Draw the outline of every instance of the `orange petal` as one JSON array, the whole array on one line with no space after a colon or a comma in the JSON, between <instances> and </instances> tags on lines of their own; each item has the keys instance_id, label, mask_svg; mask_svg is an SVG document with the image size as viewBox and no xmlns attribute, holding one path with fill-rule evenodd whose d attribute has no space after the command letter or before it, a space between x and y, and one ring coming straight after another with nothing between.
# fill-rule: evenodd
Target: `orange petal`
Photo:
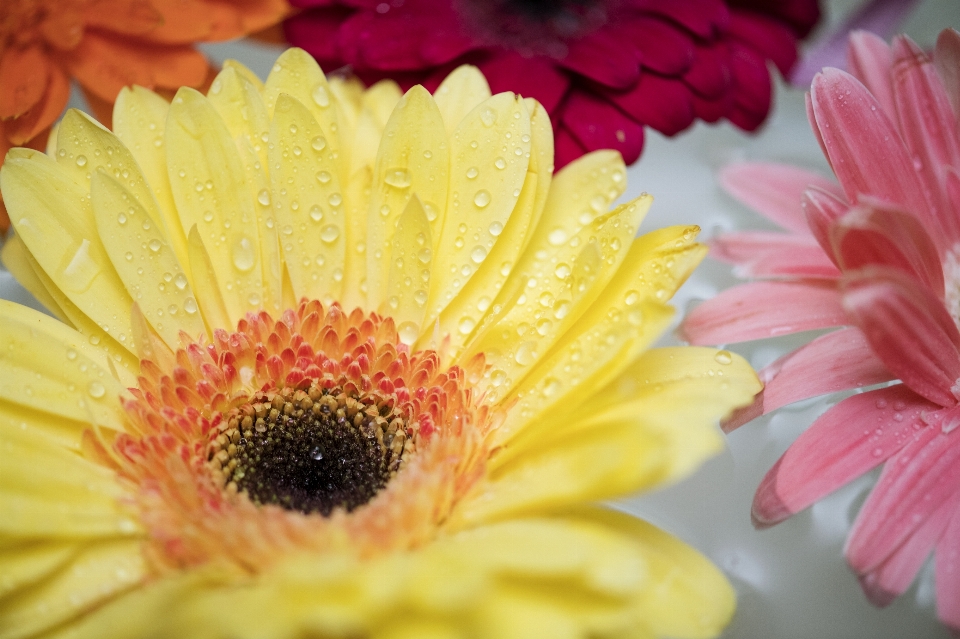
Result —
<instances>
[{"instance_id":1,"label":"orange petal","mask_svg":"<svg viewBox=\"0 0 960 639\"><path fill-rule=\"evenodd\" d=\"M153 7L148 0L93 0L84 7L83 19L88 27L100 27L106 30L126 34L142 34L156 28L163 23L163 17L159 11Z\"/></svg>"},{"instance_id":2,"label":"orange petal","mask_svg":"<svg viewBox=\"0 0 960 639\"><path fill-rule=\"evenodd\" d=\"M46 89L51 63L39 45L22 48L14 46L4 50L0 59L0 118L5 119L21 116L40 101Z\"/></svg>"},{"instance_id":3,"label":"orange petal","mask_svg":"<svg viewBox=\"0 0 960 639\"><path fill-rule=\"evenodd\" d=\"M205 4L199 0L153 0L152 5L162 15L162 24L145 36L152 42L171 44L193 42L210 39L210 35L214 29L214 23L219 13L209 10ZM229 9L221 8L220 13L229 13Z\"/></svg>"},{"instance_id":4,"label":"orange petal","mask_svg":"<svg viewBox=\"0 0 960 639\"><path fill-rule=\"evenodd\" d=\"M210 67L205 57L197 50L183 46L170 47L152 46L143 48L142 52L153 65L154 81L158 87L177 88L184 86L199 87L206 81Z\"/></svg>"},{"instance_id":5,"label":"orange petal","mask_svg":"<svg viewBox=\"0 0 960 639\"><path fill-rule=\"evenodd\" d=\"M49 81L42 99L29 111L18 118L6 121L6 136L13 145L23 145L49 128L52 124L62 113L69 99L70 91L69 78L59 66L54 64L50 69Z\"/></svg>"},{"instance_id":6,"label":"orange petal","mask_svg":"<svg viewBox=\"0 0 960 639\"><path fill-rule=\"evenodd\" d=\"M246 34L263 30L278 23L293 12L286 0L258 0L246 4L245 8L241 9L243 25ZM285 39L282 38L275 43L286 43Z\"/></svg>"},{"instance_id":7,"label":"orange petal","mask_svg":"<svg viewBox=\"0 0 960 639\"><path fill-rule=\"evenodd\" d=\"M89 33L71 55L65 57L67 69L80 83L86 89L102 99L112 103L122 87L136 84L149 88L153 87L153 76L150 63L143 60L136 45L114 39L106 35L97 33Z\"/></svg>"},{"instance_id":8,"label":"orange petal","mask_svg":"<svg viewBox=\"0 0 960 639\"><path fill-rule=\"evenodd\" d=\"M84 22L83 15L79 7L68 4L65 6L59 6L56 11L49 12L39 26L40 32L47 43L56 49L65 51L74 49L81 41L84 33Z\"/></svg>"}]
</instances>

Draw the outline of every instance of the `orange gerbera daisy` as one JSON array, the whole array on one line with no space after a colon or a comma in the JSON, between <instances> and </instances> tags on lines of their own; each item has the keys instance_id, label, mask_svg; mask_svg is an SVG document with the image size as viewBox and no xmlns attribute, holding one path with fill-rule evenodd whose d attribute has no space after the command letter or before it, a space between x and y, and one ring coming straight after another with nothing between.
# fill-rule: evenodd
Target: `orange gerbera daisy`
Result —
<instances>
[{"instance_id":1,"label":"orange gerbera daisy","mask_svg":"<svg viewBox=\"0 0 960 639\"><path fill-rule=\"evenodd\" d=\"M45 147L48 130L66 106L70 91L70 78L76 79L99 119L108 125L113 102L121 87L135 84L154 89L174 90L182 85L200 87L207 79L210 67L203 55L191 46L194 42L226 40L260 30L279 21L289 8L286 0L35 0L1 0L0 5L0 159L13 146ZM9 219L0 199L0 234L9 229Z\"/></svg>"}]
</instances>

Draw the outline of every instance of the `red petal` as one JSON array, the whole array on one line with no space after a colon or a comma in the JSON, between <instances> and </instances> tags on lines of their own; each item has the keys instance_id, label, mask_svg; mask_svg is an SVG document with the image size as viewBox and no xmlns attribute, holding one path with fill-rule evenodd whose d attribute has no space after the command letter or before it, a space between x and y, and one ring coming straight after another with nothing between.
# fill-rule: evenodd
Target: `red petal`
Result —
<instances>
[{"instance_id":1,"label":"red petal","mask_svg":"<svg viewBox=\"0 0 960 639\"><path fill-rule=\"evenodd\" d=\"M872 201L864 197L859 205L851 209L833 224L829 232L834 254L843 270L848 271L872 265L891 267L909 274L937 293L944 290L944 275L936 246L928 233L912 215L878 201Z\"/></svg>"},{"instance_id":2,"label":"red petal","mask_svg":"<svg viewBox=\"0 0 960 639\"><path fill-rule=\"evenodd\" d=\"M284 36L291 44L302 48L315 58L325 71L331 71L344 65L337 39L340 25L353 10L343 7L324 7L309 11L302 12L283 22Z\"/></svg>"},{"instance_id":3,"label":"red petal","mask_svg":"<svg viewBox=\"0 0 960 639\"><path fill-rule=\"evenodd\" d=\"M678 2L674 0L645 0L638 12L655 14L665 17L683 29L688 30L703 38L711 38L728 27L729 20L729 12L725 3L720 0L702 0L695 2Z\"/></svg>"},{"instance_id":4,"label":"red petal","mask_svg":"<svg viewBox=\"0 0 960 639\"><path fill-rule=\"evenodd\" d=\"M736 264L735 275L744 278L771 278L782 277L839 279L840 272L815 241L807 235L789 235L777 232L759 231L724 234L711 244L711 256L725 262Z\"/></svg>"},{"instance_id":5,"label":"red petal","mask_svg":"<svg viewBox=\"0 0 960 639\"><path fill-rule=\"evenodd\" d=\"M589 151L563 126L557 126L554 131L555 137L554 143L555 151L555 171L558 171L569 163L585 154Z\"/></svg>"},{"instance_id":6,"label":"red petal","mask_svg":"<svg viewBox=\"0 0 960 639\"><path fill-rule=\"evenodd\" d=\"M589 150L609 148L620 152L626 164L632 164L639 157L644 141L643 127L625 115L611 104L595 96L590 92L574 89L568 97L564 105L561 116L562 123L579 142Z\"/></svg>"},{"instance_id":7,"label":"red petal","mask_svg":"<svg viewBox=\"0 0 960 639\"><path fill-rule=\"evenodd\" d=\"M620 28L624 38L637 52L640 64L646 69L662 75L673 76L682 74L689 69L694 60L695 54L694 40L686 33L667 22L655 18L638 17L624 21Z\"/></svg>"},{"instance_id":8,"label":"red petal","mask_svg":"<svg viewBox=\"0 0 960 639\"><path fill-rule=\"evenodd\" d=\"M551 118L556 125L557 119L554 112L570 87L570 77L550 61L543 58L524 58L512 52L498 53L486 60L478 63L478 67L486 77L494 94L509 91L533 98L540 102L551 115Z\"/></svg>"},{"instance_id":9,"label":"red petal","mask_svg":"<svg viewBox=\"0 0 960 639\"><path fill-rule=\"evenodd\" d=\"M937 595L937 604L938 618L956 631L960 631L960 509L956 494L953 502L952 516L946 530L936 545L935 563L935 579Z\"/></svg>"},{"instance_id":10,"label":"red petal","mask_svg":"<svg viewBox=\"0 0 960 639\"><path fill-rule=\"evenodd\" d=\"M861 574L871 571L892 555L910 536L917 533L927 519L936 513L944 502L955 497L960 480L960 430L955 427L960 420L960 409L952 407L923 415L929 427L921 429L910 438L899 452L887 461L876 485L863 506L848 538L845 553L851 566Z\"/></svg>"},{"instance_id":11,"label":"red petal","mask_svg":"<svg viewBox=\"0 0 960 639\"><path fill-rule=\"evenodd\" d=\"M771 17L747 11L732 10L731 15L730 34L774 63L782 75L786 76L797 60L796 38L792 30L786 25Z\"/></svg>"},{"instance_id":12,"label":"red petal","mask_svg":"<svg viewBox=\"0 0 960 639\"><path fill-rule=\"evenodd\" d=\"M848 277L844 283L843 305L857 325L863 330L875 353L900 379L917 393L942 406L953 406L958 402L952 391L960 375L960 333L939 299L931 291L909 276L888 268L870 267Z\"/></svg>"},{"instance_id":13,"label":"red petal","mask_svg":"<svg viewBox=\"0 0 960 639\"><path fill-rule=\"evenodd\" d=\"M48 84L51 62L38 45L21 48L13 45L0 51L0 120L21 116L37 104L43 96Z\"/></svg>"},{"instance_id":14,"label":"red petal","mask_svg":"<svg viewBox=\"0 0 960 639\"><path fill-rule=\"evenodd\" d=\"M625 55L623 44L605 32L599 32L570 43L567 55L558 61L558 64L593 81L612 88L621 89L632 87L640 77L640 66L634 56Z\"/></svg>"},{"instance_id":15,"label":"red petal","mask_svg":"<svg viewBox=\"0 0 960 639\"><path fill-rule=\"evenodd\" d=\"M754 525L759 528L775 525L872 469L897 452L917 429L923 426L920 413L934 407L901 384L849 397L832 408L800 435L762 480L754 498L751 515Z\"/></svg>"},{"instance_id":16,"label":"red petal","mask_svg":"<svg viewBox=\"0 0 960 639\"><path fill-rule=\"evenodd\" d=\"M809 235L810 231L802 205L803 194L809 187L816 187L837 196L843 195L835 182L813 172L785 164L744 162L726 167L721 171L719 178L722 187L735 198L782 227L801 234Z\"/></svg>"},{"instance_id":17,"label":"red petal","mask_svg":"<svg viewBox=\"0 0 960 639\"><path fill-rule=\"evenodd\" d=\"M735 100L735 108L727 117L733 124L747 131L753 131L764 121L770 109L772 96L772 84L766 62L759 54L739 43L731 42L731 62L730 67L732 72Z\"/></svg>"},{"instance_id":18,"label":"red petal","mask_svg":"<svg viewBox=\"0 0 960 639\"><path fill-rule=\"evenodd\" d=\"M716 100L729 92L732 85L732 78L729 66L729 51L723 47L712 47L701 45L696 47L693 63L683 77L684 83L700 96L708 100Z\"/></svg>"},{"instance_id":19,"label":"red petal","mask_svg":"<svg viewBox=\"0 0 960 639\"><path fill-rule=\"evenodd\" d=\"M833 282L802 281L798 282L752 282L726 290L695 308L680 328L687 341L697 344L723 344L764 338L810 330L834 327L846 324L848 319L840 304L840 294Z\"/></svg>"},{"instance_id":20,"label":"red petal","mask_svg":"<svg viewBox=\"0 0 960 639\"><path fill-rule=\"evenodd\" d=\"M762 370L759 375L765 385L763 407L764 414L794 402L828 393L866 386L889 381L895 378L888 368L874 355L863 333L857 328L847 328L824 335L779 359Z\"/></svg>"},{"instance_id":21,"label":"red petal","mask_svg":"<svg viewBox=\"0 0 960 639\"><path fill-rule=\"evenodd\" d=\"M604 96L635 121L651 127L666 135L674 135L690 126L694 119L691 90L679 79L667 78L650 73L644 73L635 88L625 92L604 91Z\"/></svg>"},{"instance_id":22,"label":"red petal","mask_svg":"<svg viewBox=\"0 0 960 639\"><path fill-rule=\"evenodd\" d=\"M822 137L832 166L850 202L856 202L860 194L868 194L901 206L918 217L925 226L930 226L928 207L915 171L899 133L881 109L877 101L860 82L848 74L835 69L826 69L814 79L811 95L817 127Z\"/></svg>"}]
</instances>

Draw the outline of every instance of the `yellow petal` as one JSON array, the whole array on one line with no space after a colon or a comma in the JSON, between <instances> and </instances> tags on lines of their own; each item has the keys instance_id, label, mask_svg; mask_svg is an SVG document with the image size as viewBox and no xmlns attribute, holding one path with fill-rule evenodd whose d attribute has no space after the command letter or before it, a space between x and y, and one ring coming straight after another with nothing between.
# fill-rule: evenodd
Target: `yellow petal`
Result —
<instances>
[{"instance_id":1,"label":"yellow petal","mask_svg":"<svg viewBox=\"0 0 960 639\"><path fill-rule=\"evenodd\" d=\"M122 345L130 333L129 310L133 302L116 273L98 237L88 190L75 183L46 154L23 150L10 153L0 170L0 176L5 202L18 235L49 278L84 314L97 323L103 331L116 337ZM66 312L63 303L57 303Z\"/></svg>"},{"instance_id":2,"label":"yellow petal","mask_svg":"<svg viewBox=\"0 0 960 639\"><path fill-rule=\"evenodd\" d=\"M301 49L291 48L283 52L275 63L267 79L264 90L264 100L271 118L281 93L286 93L306 107L316 120L326 140L326 152L332 157L340 157L347 151L340 142L337 103L322 71L313 58ZM345 180L347 175L339 175L340 180Z\"/></svg>"},{"instance_id":3,"label":"yellow petal","mask_svg":"<svg viewBox=\"0 0 960 639\"><path fill-rule=\"evenodd\" d=\"M413 196L399 219L392 239L388 275L387 300L381 305L380 313L394 318L401 341L409 345L414 343L424 328L423 322L431 274L429 266L432 243L430 224L418 197Z\"/></svg>"},{"instance_id":4,"label":"yellow petal","mask_svg":"<svg viewBox=\"0 0 960 639\"><path fill-rule=\"evenodd\" d=\"M367 266L366 262L367 238L367 215L372 179L372 165L361 169L351 177L344 191L345 245L343 271L343 291L342 304L345 309L352 309L358 307L367 307L365 294L362 288L366 280Z\"/></svg>"},{"instance_id":5,"label":"yellow petal","mask_svg":"<svg viewBox=\"0 0 960 639\"><path fill-rule=\"evenodd\" d=\"M0 549L0 574L4 575L0 583L0 599L34 584L56 571L73 557L81 544L75 542L53 541L34 541L26 544L19 544Z\"/></svg>"},{"instance_id":6,"label":"yellow petal","mask_svg":"<svg viewBox=\"0 0 960 639\"><path fill-rule=\"evenodd\" d=\"M180 344L179 334L182 330L195 339L206 333L195 297L186 274L162 231L141 204L141 200L111 176L99 170L93 177L91 193L98 232L113 265L128 291L152 326L172 349Z\"/></svg>"},{"instance_id":7,"label":"yellow petal","mask_svg":"<svg viewBox=\"0 0 960 639\"><path fill-rule=\"evenodd\" d=\"M480 104L461 121L451 138L450 186L442 232L436 245L433 265L434 277L427 314L428 323L432 321L451 301L487 258L517 204L529 164L530 144L530 117L521 99L510 93L502 93Z\"/></svg>"},{"instance_id":8,"label":"yellow petal","mask_svg":"<svg viewBox=\"0 0 960 639\"><path fill-rule=\"evenodd\" d=\"M204 321L210 334L217 328L224 328L233 326L226 307L212 262L196 226L191 229L189 236L189 251L190 269L194 276L194 288Z\"/></svg>"},{"instance_id":9,"label":"yellow petal","mask_svg":"<svg viewBox=\"0 0 960 639\"><path fill-rule=\"evenodd\" d=\"M96 608L121 593L134 587L147 577L147 568L140 552L139 541L106 541L88 546L67 566L48 579L12 597L0 600L0 636L4 639L17 639L31 637Z\"/></svg>"},{"instance_id":10,"label":"yellow petal","mask_svg":"<svg viewBox=\"0 0 960 639\"><path fill-rule=\"evenodd\" d=\"M631 516L601 508L583 508L575 511L577 515L613 528L634 539L648 566L650 586L643 591L639 601L643 618L657 636L684 639L704 639L717 636L729 622L733 615L736 603L734 590L720 571L704 556L681 541L650 524Z\"/></svg>"},{"instance_id":11,"label":"yellow petal","mask_svg":"<svg viewBox=\"0 0 960 639\"><path fill-rule=\"evenodd\" d=\"M123 415L117 398L126 394L125 388L111 375L107 355L74 330L43 314L14 303L0 300L0 347L3 353L3 364L0 368L0 397L4 402L20 405L57 415L80 422L88 422L91 417L102 425L122 431Z\"/></svg>"},{"instance_id":12,"label":"yellow petal","mask_svg":"<svg viewBox=\"0 0 960 639\"><path fill-rule=\"evenodd\" d=\"M385 128L377 157L373 180L373 187L367 218L367 299L371 308L378 308L387 296L387 267L385 257L390 254L393 229L414 193L418 196L431 223L432 235L436 241L440 236L440 226L444 221L441 213L446 203L450 156L441 116L432 97L424 88L415 85L398 103Z\"/></svg>"},{"instance_id":13,"label":"yellow petal","mask_svg":"<svg viewBox=\"0 0 960 639\"><path fill-rule=\"evenodd\" d=\"M281 94L277 99L270 134L271 147L269 152L271 191L283 260L287 267L296 298L320 299L326 306L341 298L346 237L344 214L344 200L338 167L327 148L327 137L307 108L289 95Z\"/></svg>"},{"instance_id":14,"label":"yellow petal","mask_svg":"<svg viewBox=\"0 0 960 639\"><path fill-rule=\"evenodd\" d=\"M482 73L473 65L462 65L449 74L441 83L434 93L437 105L442 115L448 136L452 137L454 132L465 117L478 105L491 97L490 87Z\"/></svg>"},{"instance_id":15,"label":"yellow petal","mask_svg":"<svg viewBox=\"0 0 960 639\"><path fill-rule=\"evenodd\" d=\"M186 234L175 205L167 171L166 152L164 139L169 103L161 97L142 87L122 88L114 106L113 129L117 136L133 155L151 188L163 219L163 228L181 264L187 264Z\"/></svg>"},{"instance_id":16,"label":"yellow petal","mask_svg":"<svg viewBox=\"0 0 960 639\"><path fill-rule=\"evenodd\" d=\"M185 228L196 226L209 253L232 325L248 310L259 310L263 292L262 262L259 250L260 234L254 200L247 188L243 166L236 147L222 119L206 98L192 89L183 88L177 94L171 106L166 129L167 162L175 201Z\"/></svg>"},{"instance_id":17,"label":"yellow petal","mask_svg":"<svg viewBox=\"0 0 960 639\"><path fill-rule=\"evenodd\" d=\"M363 94L361 102L362 107L369 109L380 129L384 128L392 113L403 95L398 85L392 80L386 79L378 82L369 87Z\"/></svg>"},{"instance_id":18,"label":"yellow petal","mask_svg":"<svg viewBox=\"0 0 960 639\"><path fill-rule=\"evenodd\" d=\"M0 260L7 269L14 276L18 283L34 296L46 309L63 322L70 324L69 319L48 290L32 266L33 259L29 256L26 248L18 236L11 234L0 248Z\"/></svg>"},{"instance_id":19,"label":"yellow petal","mask_svg":"<svg viewBox=\"0 0 960 639\"><path fill-rule=\"evenodd\" d=\"M257 86L236 67L225 67L214 80L207 95L210 102L220 115L234 140L244 139L253 145L263 171L267 165L267 137L269 133L270 121L267 110Z\"/></svg>"},{"instance_id":20,"label":"yellow petal","mask_svg":"<svg viewBox=\"0 0 960 639\"><path fill-rule=\"evenodd\" d=\"M264 84L256 74L247 67L238 61L233 59L226 59L223 64L223 69L230 69L234 71L238 74L245 80L250 83L261 93L264 91Z\"/></svg>"}]
</instances>

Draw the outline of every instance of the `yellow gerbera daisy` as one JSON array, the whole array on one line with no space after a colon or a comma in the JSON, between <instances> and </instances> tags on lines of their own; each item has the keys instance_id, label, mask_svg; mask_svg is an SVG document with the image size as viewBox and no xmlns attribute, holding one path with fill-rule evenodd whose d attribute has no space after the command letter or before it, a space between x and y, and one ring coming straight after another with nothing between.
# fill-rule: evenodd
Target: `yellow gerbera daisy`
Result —
<instances>
[{"instance_id":1,"label":"yellow gerbera daisy","mask_svg":"<svg viewBox=\"0 0 960 639\"><path fill-rule=\"evenodd\" d=\"M694 550L638 519L588 504L681 477L721 445L714 420L752 399L760 386L746 362L726 352L700 348L646 349L673 316L665 302L704 254L693 227L674 227L633 239L650 196L607 210L624 189L625 170L617 152L594 152L553 176L551 125L541 105L508 93L492 96L480 72L465 66L449 76L434 97L418 86L401 97L396 85L327 80L311 58L296 48L281 55L265 85L240 65L228 63L205 96L185 87L170 104L145 89L123 90L114 111L115 136L76 110L66 114L49 155L25 149L11 150L0 177L16 232L3 249L4 263L62 322L11 303L0 303L0 637L273 638L316 637L701 637L716 634L733 613L733 591L718 571Z\"/></svg>"}]
</instances>

